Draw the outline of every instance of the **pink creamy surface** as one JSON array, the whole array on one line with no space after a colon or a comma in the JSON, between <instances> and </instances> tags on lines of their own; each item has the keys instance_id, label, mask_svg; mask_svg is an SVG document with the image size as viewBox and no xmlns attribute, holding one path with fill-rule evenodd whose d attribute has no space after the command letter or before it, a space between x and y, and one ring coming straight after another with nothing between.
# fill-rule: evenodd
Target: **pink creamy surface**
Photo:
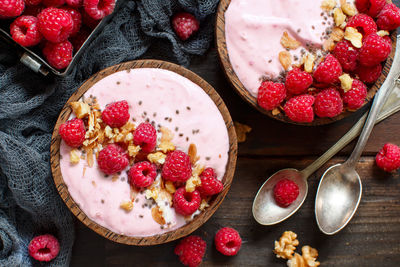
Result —
<instances>
[{"instance_id":1,"label":"pink creamy surface","mask_svg":"<svg viewBox=\"0 0 400 267\"><path fill-rule=\"evenodd\" d=\"M228 133L223 118L215 104L201 88L189 80L173 72L159 69L135 69L128 72L122 71L104 78L87 91L84 97L95 96L102 109L110 102L126 99L130 106L131 117L136 119L136 126L148 118L156 123L166 127L173 131L175 136L173 141L177 148L186 152L191 143L196 144L200 164L215 168L220 180L224 175L228 159L229 143ZM87 216L99 224L117 233L132 236L149 236L166 232L179 228L186 223L183 217L174 213L174 225L167 229L163 229L152 219L151 209L142 205L151 202L146 200L144 194L138 194L139 203L135 201L133 211L127 212L119 207L121 202L130 200L130 189L128 184L126 171L122 172L119 180L112 182L111 177L106 177L98 170L97 163L91 168L87 167L86 161L82 160L76 165L71 165L69 161L69 154L70 148L62 141L60 152L62 157L60 163L63 178L73 199ZM172 118L171 122L164 118ZM86 167L85 175L82 171ZM174 131L177 126L179 131ZM198 133L192 133L199 129ZM184 134L180 138L179 134ZM189 136L189 141L185 140Z\"/></svg>"},{"instance_id":2,"label":"pink creamy surface","mask_svg":"<svg viewBox=\"0 0 400 267\"><path fill-rule=\"evenodd\" d=\"M305 48L305 43L311 43L317 46L321 47L323 42L321 39L323 33L328 26L328 21L332 24L332 17L325 20L321 13L322 12L321 5L322 0L307 1L303 0L232 0L225 14L225 22L226 42L230 61L236 74L244 86L253 96L257 96L258 89L261 83L260 79L262 76L275 77L283 70L278 58L278 53L284 50L280 42L283 32L286 31L294 38L302 43ZM291 51L291 53L301 59L300 53L301 47L295 51Z\"/></svg>"}]
</instances>

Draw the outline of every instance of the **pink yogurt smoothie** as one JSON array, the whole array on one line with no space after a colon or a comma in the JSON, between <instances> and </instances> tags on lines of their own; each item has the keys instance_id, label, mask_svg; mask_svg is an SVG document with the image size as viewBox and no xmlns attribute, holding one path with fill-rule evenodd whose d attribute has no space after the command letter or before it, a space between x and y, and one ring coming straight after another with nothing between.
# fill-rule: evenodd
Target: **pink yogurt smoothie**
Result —
<instances>
[{"instance_id":1,"label":"pink yogurt smoothie","mask_svg":"<svg viewBox=\"0 0 400 267\"><path fill-rule=\"evenodd\" d=\"M168 128L175 133L173 141L177 149L187 152L190 144L194 143L197 147L197 152L200 157L199 163L215 169L220 180L224 175L228 159L229 143L228 133L223 118L215 104L199 86L187 79L173 72L160 69L144 68L118 72L101 80L85 93L85 97L95 96L102 109L110 102L122 100L127 100L130 106L130 114L136 126L147 119ZM98 168L96 160L92 168L88 167L86 160L82 160L76 165L72 165L69 160L69 153L71 149L62 141L60 149L61 156L60 165L63 178L73 199L88 217L102 226L119 234L139 237L156 235L176 229L186 224L185 218L170 208L169 225L164 227L154 221L151 214L152 201L146 199L145 194L139 194L132 210L127 212L119 207L121 202L130 200L130 188L128 183L126 170L122 172L118 180L113 182L111 177L106 177Z\"/></svg>"},{"instance_id":2,"label":"pink yogurt smoothie","mask_svg":"<svg viewBox=\"0 0 400 267\"><path fill-rule=\"evenodd\" d=\"M322 47L324 33L330 25L333 25L332 18L321 10L321 0L232 0L225 14L225 23L226 41L229 58L232 66L236 74L244 86L256 98L262 77L275 78L284 70L279 61L278 54L284 50L280 42L283 32L287 31L289 35L302 43L302 46L296 50L290 51L294 59L298 58L294 63L298 62L301 58L301 50L307 48L307 44L310 44L317 48Z\"/></svg>"}]
</instances>

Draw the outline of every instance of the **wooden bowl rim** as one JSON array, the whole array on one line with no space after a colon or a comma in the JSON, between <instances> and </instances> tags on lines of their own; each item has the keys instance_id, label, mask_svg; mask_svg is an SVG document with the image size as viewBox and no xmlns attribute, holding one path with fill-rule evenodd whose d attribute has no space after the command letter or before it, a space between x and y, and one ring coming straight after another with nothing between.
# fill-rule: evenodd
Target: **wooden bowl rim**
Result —
<instances>
[{"instance_id":1,"label":"wooden bowl rim","mask_svg":"<svg viewBox=\"0 0 400 267\"><path fill-rule=\"evenodd\" d=\"M372 86L368 86L368 92L366 100L363 106L355 112L353 111L346 110L339 115L333 118L320 118L316 116L313 122L309 123L298 123L291 120L282 112L277 115L272 115L272 111L268 111L258 106L256 97L252 96L246 89L241 82L234 71L230 62L227 50L225 35L225 12L230 4L231 0L221 0L218 6L215 28L216 39L215 37L220 63L222 64L224 72L226 76L235 90L240 96L243 99L254 108L271 118L287 123L296 125L311 126L326 125L343 119L355 114L359 114L363 109L372 99L385 80L392 64L395 52L396 42L397 44L396 31L391 34L392 44L392 50L383 67L382 72L379 78Z\"/></svg>"},{"instance_id":2,"label":"wooden bowl rim","mask_svg":"<svg viewBox=\"0 0 400 267\"><path fill-rule=\"evenodd\" d=\"M184 236L188 235L197 229L209 219L217 209L224 199L232 183L236 165L237 155L237 138L232 119L226 105L213 87L199 76L191 71L181 66L171 63L159 60L136 60L109 67L100 71L85 81L73 94L64 106L58 118L52 135L51 146L51 168L54 182L58 192L70 211L84 224L95 232L112 241L129 245L145 246L161 244L175 240ZM158 68L172 71L188 79L201 87L214 102L223 117L229 136L229 156L223 180L224 186L224 190L210 201L210 206L193 220L187 224L173 231L153 236L143 237L134 237L117 234L93 221L87 217L70 195L66 184L63 179L59 165L60 155L59 151L61 139L58 132L59 126L68 119L72 111L68 104L72 101L77 101L90 88L97 82L106 77L118 71L127 71L137 68Z\"/></svg>"}]
</instances>

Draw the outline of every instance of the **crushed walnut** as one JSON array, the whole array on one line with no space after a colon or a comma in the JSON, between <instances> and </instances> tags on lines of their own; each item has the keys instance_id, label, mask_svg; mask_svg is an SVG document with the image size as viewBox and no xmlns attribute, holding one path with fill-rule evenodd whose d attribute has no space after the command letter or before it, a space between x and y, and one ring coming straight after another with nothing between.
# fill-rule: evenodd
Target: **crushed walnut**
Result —
<instances>
[{"instance_id":1,"label":"crushed walnut","mask_svg":"<svg viewBox=\"0 0 400 267\"><path fill-rule=\"evenodd\" d=\"M280 42L283 47L287 49L294 50L300 47L301 43L295 39L288 35L287 31L285 31L282 36Z\"/></svg>"},{"instance_id":2,"label":"crushed walnut","mask_svg":"<svg viewBox=\"0 0 400 267\"><path fill-rule=\"evenodd\" d=\"M353 46L357 48L361 48L362 46L362 39L363 37L361 33L359 33L357 29L352 27L347 27L345 31L344 38L345 39L351 42Z\"/></svg>"},{"instance_id":3,"label":"crushed walnut","mask_svg":"<svg viewBox=\"0 0 400 267\"><path fill-rule=\"evenodd\" d=\"M297 239L297 234L291 231L285 231L278 241L275 241L275 245L274 254L275 252L277 258L290 259L293 257L293 254L297 246L299 245L299 241Z\"/></svg>"},{"instance_id":4,"label":"crushed walnut","mask_svg":"<svg viewBox=\"0 0 400 267\"><path fill-rule=\"evenodd\" d=\"M173 137L173 133L167 128L165 127L161 127L161 129L160 129L162 134L159 146L158 145L158 149L165 153L166 153L175 149L175 147L172 142Z\"/></svg>"},{"instance_id":5,"label":"crushed walnut","mask_svg":"<svg viewBox=\"0 0 400 267\"><path fill-rule=\"evenodd\" d=\"M165 163L166 155L164 153L160 152L154 152L156 153L152 153L148 154L147 159L152 163L161 165Z\"/></svg>"},{"instance_id":6,"label":"crushed walnut","mask_svg":"<svg viewBox=\"0 0 400 267\"><path fill-rule=\"evenodd\" d=\"M321 4L321 8L326 11L330 11L334 8L336 7L336 0L323 0Z\"/></svg>"},{"instance_id":7,"label":"crushed walnut","mask_svg":"<svg viewBox=\"0 0 400 267\"><path fill-rule=\"evenodd\" d=\"M289 70L292 64L292 55L287 51L281 51L279 54L279 60L281 64L284 69L285 70Z\"/></svg>"},{"instance_id":8,"label":"crushed walnut","mask_svg":"<svg viewBox=\"0 0 400 267\"><path fill-rule=\"evenodd\" d=\"M78 164L80 160L80 157L78 153L79 153L77 149L72 149L70 152L70 163L73 164Z\"/></svg>"},{"instance_id":9,"label":"crushed walnut","mask_svg":"<svg viewBox=\"0 0 400 267\"><path fill-rule=\"evenodd\" d=\"M350 91L352 87L353 79L349 74L345 73L339 77L339 79L341 83L341 87L344 91L345 92Z\"/></svg>"},{"instance_id":10,"label":"crushed walnut","mask_svg":"<svg viewBox=\"0 0 400 267\"><path fill-rule=\"evenodd\" d=\"M165 220L161 211L159 208L160 207L153 207L151 210L152 217L158 224L162 225L166 224Z\"/></svg>"},{"instance_id":11,"label":"crushed walnut","mask_svg":"<svg viewBox=\"0 0 400 267\"><path fill-rule=\"evenodd\" d=\"M186 192L193 192L196 188L196 187L201 185L201 183L200 174L203 172L204 168L205 167L198 164L196 164L192 172L192 174L191 176L186 182L185 188Z\"/></svg>"},{"instance_id":12,"label":"crushed walnut","mask_svg":"<svg viewBox=\"0 0 400 267\"><path fill-rule=\"evenodd\" d=\"M306 53L303 58L304 66L304 70L309 73L312 73L313 71L315 59L315 56L313 54L309 53Z\"/></svg>"},{"instance_id":13,"label":"crushed walnut","mask_svg":"<svg viewBox=\"0 0 400 267\"><path fill-rule=\"evenodd\" d=\"M341 8L335 8L333 12L334 19L335 23L335 25L343 29L346 25L346 16L343 12Z\"/></svg>"}]
</instances>

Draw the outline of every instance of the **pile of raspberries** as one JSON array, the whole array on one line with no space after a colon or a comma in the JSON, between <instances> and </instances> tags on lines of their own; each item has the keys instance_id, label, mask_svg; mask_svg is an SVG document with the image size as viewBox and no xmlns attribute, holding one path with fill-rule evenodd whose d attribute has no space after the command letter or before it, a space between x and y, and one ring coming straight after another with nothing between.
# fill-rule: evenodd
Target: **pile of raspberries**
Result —
<instances>
[{"instance_id":1,"label":"pile of raspberries","mask_svg":"<svg viewBox=\"0 0 400 267\"><path fill-rule=\"evenodd\" d=\"M391 31L400 26L400 9L393 4L388 3L384 0L356 0L355 3L359 13L350 18L346 26L356 28L363 36L361 49L355 48L349 41L345 40L338 42L331 54L329 54L317 65L312 74L306 72L299 68L295 68L288 72L284 83L264 81L259 88L257 100L259 106L266 110L273 110L281 106L286 116L295 122L302 123L313 122L315 115L321 118L332 118L337 116L347 109L353 111L362 107L367 96L368 89L366 85L375 83L382 72L382 65L389 55L392 47L390 36L382 37L376 33L380 30ZM341 87L339 77L346 72L353 78L351 89L344 91Z\"/></svg>"}]
</instances>

